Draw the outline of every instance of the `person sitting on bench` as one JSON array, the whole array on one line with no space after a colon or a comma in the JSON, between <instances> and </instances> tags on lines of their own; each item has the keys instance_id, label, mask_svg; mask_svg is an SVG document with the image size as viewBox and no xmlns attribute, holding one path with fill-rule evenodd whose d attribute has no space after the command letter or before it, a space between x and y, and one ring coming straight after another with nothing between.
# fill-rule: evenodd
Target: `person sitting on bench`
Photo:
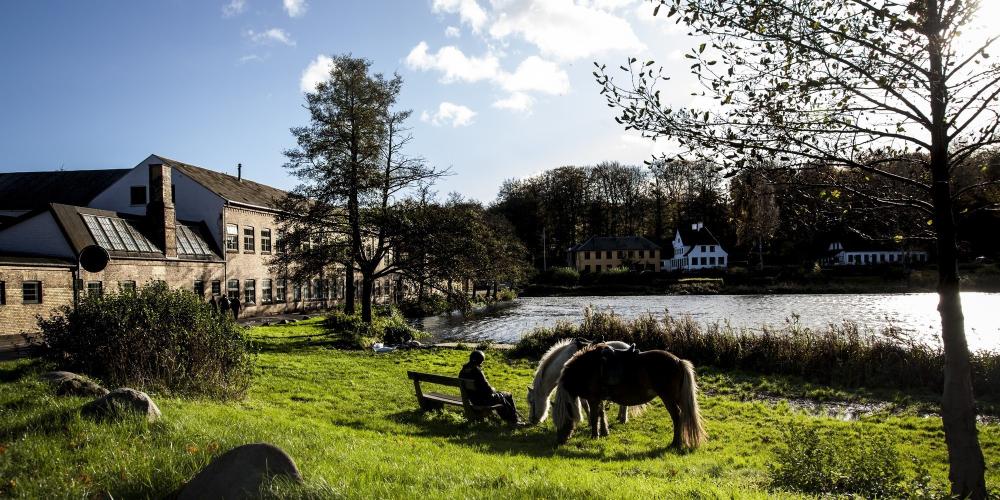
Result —
<instances>
[{"instance_id":1,"label":"person sitting on bench","mask_svg":"<svg viewBox=\"0 0 1000 500\"><path fill-rule=\"evenodd\" d=\"M472 380L475 384L475 389L470 396L471 402L476 405L485 406L501 404L501 408L497 409L497 414L504 420L510 424L516 426L522 425L522 420L519 415L512 397L510 393L497 391L489 384L481 367L486 355L481 351L475 350L470 355L469 362L464 365L459 374L460 378Z\"/></svg>"}]
</instances>

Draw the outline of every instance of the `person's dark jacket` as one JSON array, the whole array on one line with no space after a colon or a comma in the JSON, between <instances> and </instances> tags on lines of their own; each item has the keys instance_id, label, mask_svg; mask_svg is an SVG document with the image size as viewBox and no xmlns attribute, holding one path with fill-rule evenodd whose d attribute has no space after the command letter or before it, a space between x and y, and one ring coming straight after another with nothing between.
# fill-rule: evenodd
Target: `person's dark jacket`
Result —
<instances>
[{"instance_id":1,"label":"person's dark jacket","mask_svg":"<svg viewBox=\"0 0 1000 500\"><path fill-rule=\"evenodd\" d=\"M469 395L471 401L477 405L483 405L492 404L495 390L488 382L480 366L472 363L466 363L462 368L459 374L459 378L473 380L475 383L475 388L472 394Z\"/></svg>"}]
</instances>

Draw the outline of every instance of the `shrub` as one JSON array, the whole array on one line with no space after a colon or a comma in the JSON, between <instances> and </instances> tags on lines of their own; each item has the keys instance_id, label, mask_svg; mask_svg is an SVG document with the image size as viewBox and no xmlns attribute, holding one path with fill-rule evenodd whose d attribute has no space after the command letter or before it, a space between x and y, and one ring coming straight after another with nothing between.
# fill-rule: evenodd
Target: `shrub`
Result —
<instances>
[{"instance_id":1,"label":"shrub","mask_svg":"<svg viewBox=\"0 0 1000 500\"><path fill-rule=\"evenodd\" d=\"M410 318L418 318L437 315L451 310L451 305L445 296L440 294L429 294L421 298L408 298L403 300L399 305L399 309L404 316Z\"/></svg>"},{"instance_id":2,"label":"shrub","mask_svg":"<svg viewBox=\"0 0 1000 500\"><path fill-rule=\"evenodd\" d=\"M689 316L656 318L646 315L629 321L611 312L594 312L588 308L580 325L560 323L550 328L539 328L525 335L510 352L511 357L539 357L556 341L566 338L578 337L596 340L618 340L637 344L640 349L665 349L696 364L705 364L724 369L740 369L759 373L792 375L823 384L838 384L850 387L873 386L896 388L925 388L939 393L943 387L944 354L940 348L907 340L897 328L890 326L878 332L863 330L854 322L846 321L815 330L800 325L794 317L779 327L765 326L759 329L739 328L720 323L700 324ZM979 351L971 356L974 389L979 396L1000 396L1000 353Z\"/></svg>"},{"instance_id":3,"label":"shrub","mask_svg":"<svg viewBox=\"0 0 1000 500\"><path fill-rule=\"evenodd\" d=\"M580 278L580 274L576 269L569 267L553 267L543 272L538 274L536 279L539 283L563 286L569 286L578 285Z\"/></svg>"},{"instance_id":4,"label":"shrub","mask_svg":"<svg viewBox=\"0 0 1000 500\"><path fill-rule=\"evenodd\" d=\"M376 342L382 342L389 345L396 345L407 341L425 337L427 334L409 325L397 309L390 306L376 308L373 312L373 319L371 324L364 323L361 319L360 314L348 315L339 311L331 313L324 322L324 327L334 339L337 346L349 349L366 349Z\"/></svg>"},{"instance_id":5,"label":"shrub","mask_svg":"<svg viewBox=\"0 0 1000 500\"><path fill-rule=\"evenodd\" d=\"M507 302L515 300L517 297L517 293L513 289L504 289L499 292L496 300L500 302Z\"/></svg>"},{"instance_id":6,"label":"shrub","mask_svg":"<svg viewBox=\"0 0 1000 500\"><path fill-rule=\"evenodd\" d=\"M135 291L81 297L77 308L64 307L51 318L38 320L46 348L43 355L65 369L83 372L113 385L157 390L172 393L231 398L243 396L251 381L254 362L244 330L227 314L218 314L192 292L168 289L164 284L152 284Z\"/></svg>"},{"instance_id":7,"label":"shrub","mask_svg":"<svg viewBox=\"0 0 1000 500\"><path fill-rule=\"evenodd\" d=\"M855 494L870 498L891 498L901 496L903 475L898 452L894 440L884 432L866 432L863 426L857 426L855 431L842 433L812 425L796 425L785 432L782 445L778 449L770 473L772 485L779 488L815 494Z\"/></svg>"}]
</instances>

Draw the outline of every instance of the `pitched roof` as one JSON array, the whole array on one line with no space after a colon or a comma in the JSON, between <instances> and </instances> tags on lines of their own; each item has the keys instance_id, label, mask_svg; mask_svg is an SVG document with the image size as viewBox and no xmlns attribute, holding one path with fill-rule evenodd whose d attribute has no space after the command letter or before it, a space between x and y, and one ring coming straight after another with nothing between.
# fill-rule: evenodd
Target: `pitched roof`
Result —
<instances>
[{"instance_id":1,"label":"pitched roof","mask_svg":"<svg viewBox=\"0 0 1000 500\"><path fill-rule=\"evenodd\" d=\"M73 205L87 205L93 198L127 173L129 169L111 169L109 170L80 170L0 173L0 210L32 210L42 208L51 203L59 203Z\"/></svg>"},{"instance_id":2,"label":"pitched roof","mask_svg":"<svg viewBox=\"0 0 1000 500\"><path fill-rule=\"evenodd\" d=\"M704 245L714 245L721 246L721 245L712 233L707 228L703 227L697 231L684 228L678 228L682 241L685 246Z\"/></svg>"},{"instance_id":3,"label":"pitched roof","mask_svg":"<svg viewBox=\"0 0 1000 500\"><path fill-rule=\"evenodd\" d=\"M623 250L653 250L660 249L660 246L645 238L640 236L629 236L625 237L592 237L587 240L573 249L573 251L590 251Z\"/></svg>"},{"instance_id":4,"label":"pitched roof","mask_svg":"<svg viewBox=\"0 0 1000 500\"><path fill-rule=\"evenodd\" d=\"M52 213L74 251L77 255L89 245L98 245L106 249L112 257L135 257L155 259L165 259L164 251L155 244L149 218L97 209L52 203L50 207ZM181 235L206 249L205 253L185 254L183 245L178 244L178 257L185 259L212 260L222 260L221 254L204 223L200 222L177 221L178 229L175 234Z\"/></svg>"},{"instance_id":5,"label":"pitched roof","mask_svg":"<svg viewBox=\"0 0 1000 500\"><path fill-rule=\"evenodd\" d=\"M274 209L278 208L277 201L281 199L286 195L285 191L269 186L245 179L240 179L230 175L177 161L158 155L154 155L172 168L177 170L216 194L228 201L253 206Z\"/></svg>"}]
</instances>

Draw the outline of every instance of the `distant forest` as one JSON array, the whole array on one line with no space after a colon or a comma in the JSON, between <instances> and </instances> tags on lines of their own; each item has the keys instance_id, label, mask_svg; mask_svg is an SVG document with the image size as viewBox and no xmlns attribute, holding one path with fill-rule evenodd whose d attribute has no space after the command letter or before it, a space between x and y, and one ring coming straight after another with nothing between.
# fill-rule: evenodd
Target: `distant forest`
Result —
<instances>
[{"instance_id":1,"label":"distant forest","mask_svg":"<svg viewBox=\"0 0 1000 500\"><path fill-rule=\"evenodd\" d=\"M812 264L832 240L875 248L918 248L933 251L928 217L909 209L877 204L864 197L852 195L852 186L864 185L866 192L875 188L904 195L906 188L881 179L864 177L853 171L819 165L812 168L790 170L768 164L729 177L712 163L673 161L639 165L606 162L591 166L562 166L528 178L505 180L490 210L505 217L528 250L535 268L542 268L544 236L548 266L566 265L567 249L593 236L641 235L667 248L676 228L702 221L726 248L735 266ZM995 188L958 210L960 247L965 260L981 256L997 260L1000 256L1000 213L977 208L1000 199L1000 189ZM962 178L979 179L985 171L996 177L1000 168L1000 153L994 152L965 163L956 177L962 189ZM886 168L907 169L907 164L895 164Z\"/></svg>"}]
</instances>

